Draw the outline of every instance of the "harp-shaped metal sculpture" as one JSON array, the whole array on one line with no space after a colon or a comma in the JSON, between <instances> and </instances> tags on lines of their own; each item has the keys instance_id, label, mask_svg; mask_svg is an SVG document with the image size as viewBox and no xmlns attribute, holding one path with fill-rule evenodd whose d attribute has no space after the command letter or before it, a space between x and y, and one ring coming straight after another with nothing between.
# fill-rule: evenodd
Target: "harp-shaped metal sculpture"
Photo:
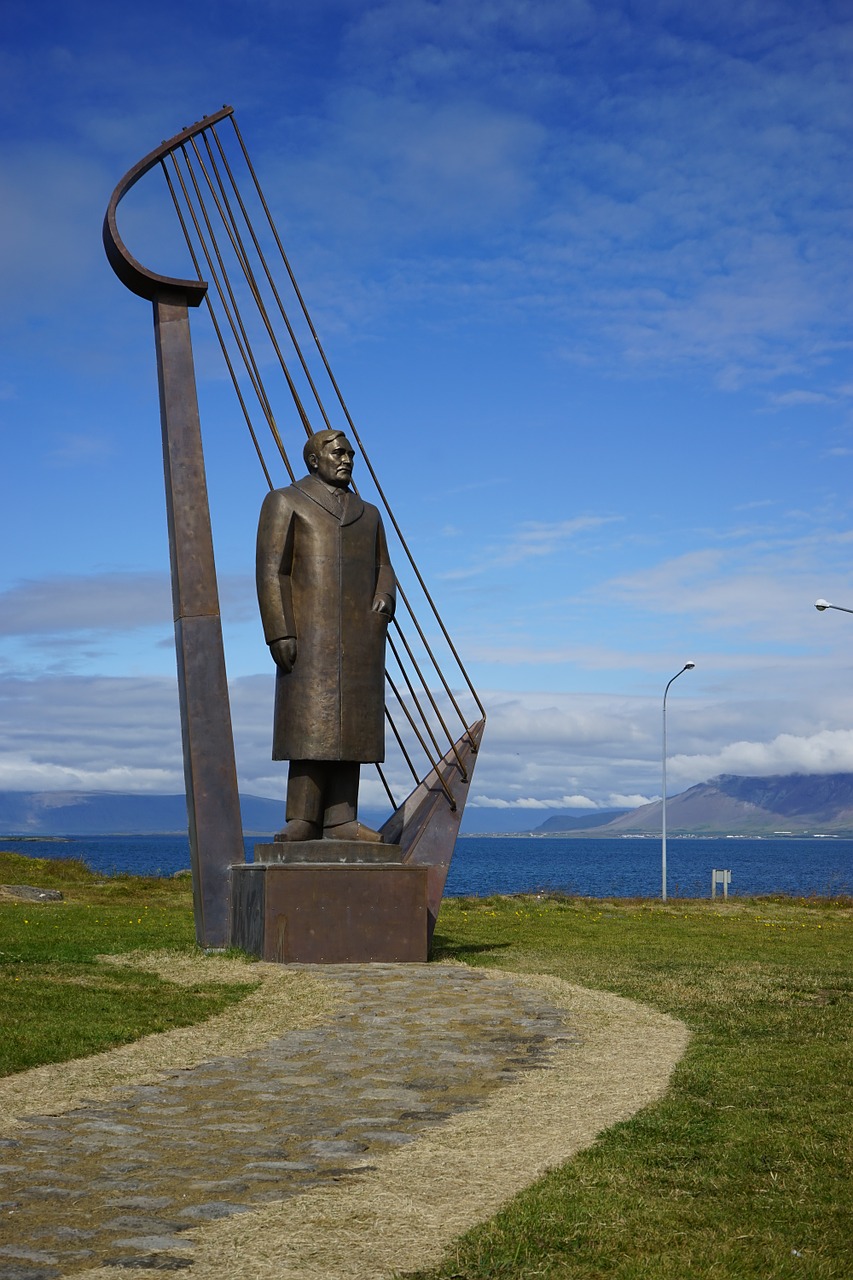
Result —
<instances>
[{"instance_id":1,"label":"harp-shaped metal sculpture","mask_svg":"<svg viewBox=\"0 0 853 1280\"><path fill-rule=\"evenodd\" d=\"M485 722L485 712L411 554L335 378L288 259L230 107L223 107L160 145L131 168L114 189L104 221L103 238L110 265L128 289L153 303L161 413L179 687L197 935L200 944L214 948L229 943L229 869L243 860L242 829L188 310L205 304L255 452L270 488L286 482L273 476L282 466L293 481L287 441L300 451L305 436L324 427L341 427L356 442L373 498L386 514L400 553L393 555L402 607L389 630L386 706L390 755L377 771L393 811L382 830L385 841L401 845L403 861L428 867L429 922L434 926ZM126 248L117 228L118 203L138 180L159 164L163 172L196 274L193 280L160 275L139 263ZM413 791L403 800L398 777L410 775ZM267 460L266 432L276 461Z\"/></svg>"}]
</instances>

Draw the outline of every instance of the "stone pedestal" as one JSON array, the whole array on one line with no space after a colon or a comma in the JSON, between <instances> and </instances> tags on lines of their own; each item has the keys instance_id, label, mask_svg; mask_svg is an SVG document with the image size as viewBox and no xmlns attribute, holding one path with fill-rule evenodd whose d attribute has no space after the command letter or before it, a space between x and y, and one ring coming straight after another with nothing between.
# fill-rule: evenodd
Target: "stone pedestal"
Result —
<instances>
[{"instance_id":1,"label":"stone pedestal","mask_svg":"<svg viewBox=\"0 0 853 1280\"><path fill-rule=\"evenodd\" d=\"M266 960L283 963L426 962L428 955L428 868L401 862L400 846L349 841L320 840L303 842L279 842L255 846L255 862L232 867L232 944Z\"/></svg>"},{"instance_id":2,"label":"stone pedestal","mask_svg":"<svg viewBox=\"0 0 853 1280\"><path fill-rule=\"evenodd\" d=\"M269 863L295 865L315 865L342 864L351 865L402 864L402 850L400 844L373 843L350 840L319 839L310 841L286 842L281 841L255 845L254 850L255 863Z\"/></svg>"}]
</instances>

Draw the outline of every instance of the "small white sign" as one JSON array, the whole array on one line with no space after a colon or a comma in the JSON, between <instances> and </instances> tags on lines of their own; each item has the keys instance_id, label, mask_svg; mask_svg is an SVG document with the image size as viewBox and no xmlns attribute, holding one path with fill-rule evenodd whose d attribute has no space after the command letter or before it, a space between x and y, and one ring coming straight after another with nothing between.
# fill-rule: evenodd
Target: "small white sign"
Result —
<instances>
[{"instance_id":1,"label":"small white sign","mask_svg":"<svg viewBox=\"0 0 853 1280\"><path fill-rule=\"evenodd\" d=\"M728 888L731 882L731 871L727 869L713 869L712 872L711 892L712 899L717 897L717 887L722 885L723 894L723 898L727 900L728 892Z\"/></svg>"}]
</instances>

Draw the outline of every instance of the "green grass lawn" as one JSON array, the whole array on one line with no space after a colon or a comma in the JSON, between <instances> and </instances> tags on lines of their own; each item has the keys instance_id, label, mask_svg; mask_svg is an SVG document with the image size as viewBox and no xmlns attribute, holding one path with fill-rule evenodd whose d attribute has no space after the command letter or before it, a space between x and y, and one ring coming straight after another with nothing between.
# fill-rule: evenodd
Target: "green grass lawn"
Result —
<instances>
[{"instance_id":1,"label":"green grass lawn","mask_svg":"<svg viewBox=\"0 0 853 1280\"><path fill-rule=\"evenodd\" d=\"M0 1076L49 1062L58 1062L95 1053L149 1034L199 1022L243 997L254 985L201 984L188 987L175 986L155 976L96 959L100 956L139 950L196 950L190 878L170 879L97 876L77 860L37 860L0 850L0 884L25 884L41 888L59 888L66 897L59 903L0 902Z\"/></svg>"},{"instance_id":2,"label":"green grass lawn","mask_svg":"<svg viewBox=\"0 0 853 1280\"><path fill-rule=\"evenodd\" d=\"M848 902L755 901L642 903L527 898L449 901L441 911L437 952L476 965L555 974L569 981L638 999L685 1020L694 1036L665 1099L605 1133L593 1147L516 1197L499 1216L468 1234L438 1270L417 1273L418 1280L550 1277L639 1279L841 1277L853 1276L853 1182L851 1031L853 912ZM507 1135L508 1160L515 1135Z\"/></svg>"},{"instance_id":3,"label":"green grass lawn","mask_svg":"<svg viewBox=\"0 0 853 1280\"><path fill-rule=\"evenodd\" d=\"M434 956L524 972L551 973L575 983L632 997L684 1019L694 1036L663 1100L604 1134L593 1147L522 1193L500 1215L466 1235L438 1270L417 1273L417 1280L556 1277L577 1280L756 1280L853 1276L851 1001L853 990L853 905L850 900L687 902L658 903L527 897L444 902ZM0 1073L48 1061L60 1061L208 1016L250 989L210 985L186 990L96 958L143 948L194 949L189 881L97 877L77 863L43 862L0 852L0 882L61 887L67 900L55 905L0 904ZM523 1135L506 1134L507 1160Z\"/></svg>"}]
</instances>

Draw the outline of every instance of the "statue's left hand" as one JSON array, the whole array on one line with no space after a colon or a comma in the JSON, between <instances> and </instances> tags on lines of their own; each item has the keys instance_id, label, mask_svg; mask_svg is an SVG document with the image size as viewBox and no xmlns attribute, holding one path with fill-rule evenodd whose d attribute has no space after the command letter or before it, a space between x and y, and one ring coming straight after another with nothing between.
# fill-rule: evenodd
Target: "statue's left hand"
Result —
<instances>
[{"instance_id":1,"label":"statue's left hand","mask_svg":"<svg viewBox=\"0 0 853 1280\"><path fill-rule=\"evenodd\" d=\"M386 597L380 595L374 601L372 605L372 611L381 614L389 620L393 617L393 612Z\"/></svg>"},{"instance_id":2,"label":"statue's left hand","mask_svg":"<svg viewBox=\"0 0 853 1280\"><path fill-rule=\"evenodd\" d=\"M276 664L287 674L291 671L296 661L297 649L297 643L295 637L286 637L275 641L270 644L270 652Z\"/></svg>"}]
</instances>

